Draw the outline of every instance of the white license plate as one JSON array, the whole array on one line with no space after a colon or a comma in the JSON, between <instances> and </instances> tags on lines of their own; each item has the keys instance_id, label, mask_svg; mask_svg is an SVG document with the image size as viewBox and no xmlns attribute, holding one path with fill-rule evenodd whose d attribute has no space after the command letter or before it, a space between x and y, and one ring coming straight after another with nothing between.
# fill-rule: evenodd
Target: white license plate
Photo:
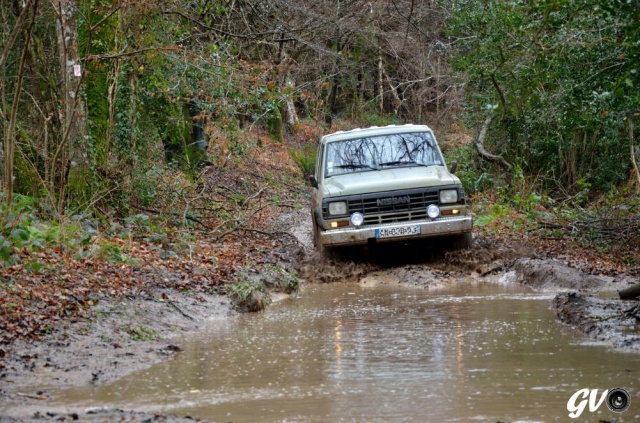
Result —
<instances>
[{"instance_id":1,"label":"white license plate","mask_svg":"<svg viewBox=\"0 0 640 423\"><path fill-rule=\"evenodd\" d=\"M376 238L385 238L418 235L421 233L420 226L416 225L417 226L411 226L388 228L384 228L376 229L375 232Z\"/></svg>"}]
</instances>

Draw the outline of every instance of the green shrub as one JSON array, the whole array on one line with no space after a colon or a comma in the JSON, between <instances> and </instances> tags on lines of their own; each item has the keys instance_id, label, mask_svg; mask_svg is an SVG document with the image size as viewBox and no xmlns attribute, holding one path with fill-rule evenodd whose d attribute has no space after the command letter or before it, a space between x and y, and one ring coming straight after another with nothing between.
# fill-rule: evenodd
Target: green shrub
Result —
<instances>
[{"instance_id":1,"label":"green shrub","mask_svg":"<svg viewBox=\"0 0 640 423\"><path fill-rule=\"evenodd\" d=\"M307 180L314 172L315 168L316 152L316 148L313 144L309 143L305 143L302 147L295 147L290 149L289 153L291 157L300 170L304 179Z\"/></svg>"},{"instance_id":2,"label":"green shrub","mask_svg":"<svg viewBox=\"0 0 640 423\"><path fill-rule=\"evenodd\" d=\"M73 248L83 242L86 234L76 225L70 222L63 224L57 221L44 221L40 219L37 209L37 202L35 198L16 194L9 210L4 203L0 210L0 264L7 266L21 262L16 251L21 250L29 252L36 252L52 246L62 246ZM0 195L0 202L4 199Z\"/></svg>"}]
</instances>

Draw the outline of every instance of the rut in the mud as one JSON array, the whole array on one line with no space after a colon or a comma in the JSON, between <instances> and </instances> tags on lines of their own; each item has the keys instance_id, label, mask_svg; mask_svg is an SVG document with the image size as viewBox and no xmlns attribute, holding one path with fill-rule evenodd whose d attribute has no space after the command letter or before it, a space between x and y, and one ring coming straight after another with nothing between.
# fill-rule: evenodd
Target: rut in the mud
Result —
<instances>
[{"instance_id":1,"label":"rut in the mud","mask_svg":"<svg viewBox=\"0 0 640 423\"><path fill-rule=\"evenodd\" d=\"M484 276L510 267L516 258L525 257L530 251L519 245L498 244L496 241L479 235L474 241L474 247L468 250L448 251L441 248L442 240L436 238L431 240L412 243L381 245L374 249L351 249L343 253L339 259L328 260L307 246L307 254L298 267L301 275L309 283L357 280L372 272L396 269L411 266L414 270L419 269L427 273L452 273L473 274Z\"/></svg>"}]
</instances>

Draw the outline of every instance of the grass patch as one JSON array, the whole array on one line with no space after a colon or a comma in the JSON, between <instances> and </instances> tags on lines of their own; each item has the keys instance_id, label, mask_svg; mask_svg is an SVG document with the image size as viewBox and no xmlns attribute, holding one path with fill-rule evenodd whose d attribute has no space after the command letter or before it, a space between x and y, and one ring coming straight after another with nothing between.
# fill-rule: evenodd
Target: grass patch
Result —
<instances>
[{"instance_id":1,"label":"grass patch","mask_svg":"<svg viewBox=\"0 0 640 423\"><path fill-rule=\"evenodd\" d=\"M308 180L310 176L314 173L316 157L316 147L310 143L306 143L299 147L293 147L289 149L289 154L298 168L302 172L303 179Z\"/></svg>"},{"instance_id":2,"label":"grass patch","mask_svg":"<svg viewBox=\"0 0 640 423\"><path fill-rule=\"evenodd\" d=\"M136 341L142 341L153 340L157 338L158 332L151 328L140 325L129 324L125 327L125 331Z\"/></svg>"}]
</instances>

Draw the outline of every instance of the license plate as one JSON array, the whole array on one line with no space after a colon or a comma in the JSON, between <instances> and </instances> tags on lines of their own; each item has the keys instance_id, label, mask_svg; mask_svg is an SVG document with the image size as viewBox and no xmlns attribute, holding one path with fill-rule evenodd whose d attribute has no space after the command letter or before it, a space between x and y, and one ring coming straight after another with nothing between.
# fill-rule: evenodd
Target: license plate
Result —
<instances>
[{"instance_id":1,"label":"license plate","mask_svg":"<svg viewBox=\"0 0 640 423\"><path fill-rule=\"evenodd\" d=\"M388 228L384 228L376 229L375 232L376 238L385 238L418 235L421 233L420 226L416 225L417 226L411 226Z\"/></svg>"}]
</instances>

